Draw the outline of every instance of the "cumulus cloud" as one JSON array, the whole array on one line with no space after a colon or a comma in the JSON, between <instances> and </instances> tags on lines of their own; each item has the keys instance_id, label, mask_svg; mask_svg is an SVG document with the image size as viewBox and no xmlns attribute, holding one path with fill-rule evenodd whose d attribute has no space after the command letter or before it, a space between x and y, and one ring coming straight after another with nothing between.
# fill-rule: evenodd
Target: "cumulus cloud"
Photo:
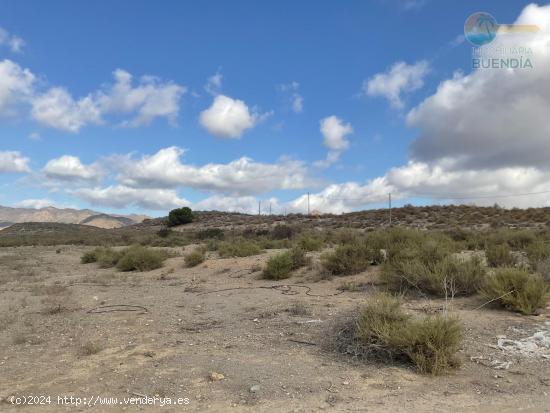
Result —
<instances>
[{"instance_id":1,"label":"cumulus cloud","mask_svg":"<svg viewBox=\"0 0 550 413\"><path fill-rule=\"evenodd\" d=\"M31 170L28 164L30 160L26 157L23 156L20 152L16 151L0 151L0 173L17 172L30 172Z\"/></svg>"},{"instance_id":2,"label":"cumulus cloud","mask_svg":"<svg viewBox=\"0 0 550 413\"><path fill-rule=\"evenodd\" d=\"M98 105L90 95L75 101L66 89L58 87L48 89L46 93L38 95L32 99L32 115L34 119L46 126L70 132L77 132L84 126L88 124L99 124L102 122L101 117L101 111Z\"/></svg>"},{"instance_id":3,"label":"cumulus cloud","mask_svg":"<svg viewBox=\"0 0 550 413\"><path fill-rule=\"evenodd\" d=\"M8 32L8 31L1 27L0 28L0 46L4 46L9 48L12 52L17 53L21 52L26 42L21 38Z\"/></svg>"},{"instance_id":4,"label":"cumulus cloud","mask_svg":"<svg viewBox=\"0 0 550 413\"><path fill-rule=\"evenodd\" d=\"M423 60L411 65L401 61L396 63L386 72L377 74L363 82L362 92L369 96L380 96L384 97L389 101L391 106L398 109L404 106L402 95L420 89L424 84L424 78L429 72L429 66L428 62Z\"/></svg>"},{"instance_id":5,"label":"cumulus cloud","mask_svg":"<svg viewBox=\"0 0 550 413\"><path fill-rule=\"evenodd\" d=\"M349 148L349 142L346 138L349 134L353 133L353 128L350 123L346 123L336 116L333 115L320 120L320 131L323 136L323 140L324 146L328 148L329 150L326 161L322 161L319 165L328 165L337 161L341 153Z\"/></svg>"},{"instance_id":6,"label":"cumulus cloud","mask_svg":"<svg viewBox=\"0 0 550 413\"><path fill-rule=\"evenodd\" d=\"M200 114L200 123L208 132L217 137L224 138L236 139L240 138L245 131L255 126L270 113L260 114L252 110L242 101L223 95L219 95L215 97L211 106Z\"/></svg>"},{"instance_id":7,"label":"cumulus cloud","mask_svg":"<svg viewBox=\"0 0 550 413\"><path fill-rule=\"evenodd\" d=\"M84 165L79 158L74 156L65 155L58 158L48 161L42 171L47 178L64 181L77 181L81 180L88 181L98 181L103 177L104 173L97 164L88 165Z\"/></svg>"},{"instance_id":8,"label":"cumulus cloud","mask_svg":"<svg viewBox=\"0 0 550 413\"><path fill-rule=\"evenodd\" d=\"M311 208L329 212L342 212L385 200L389 191L396 199L419 198L430 200L439 199L449 202L489 205L496 202L507 207L550 206L550 198L546 191L550 191L550 142L547 135L548 127L547 115L550 111L550 73L547 69L550 63L550 6L532 5L525 7L515 24L536 24L542 29L539 33L515 37L511 35L497 35L497 39L487 47L499 50L521 47L531 48L534 65L532 69L478 69L467 75L459 73L441 83L436 92L408 113L407 125L418 129L418 135L410 147L411 159L406 165L392 168L384 175L364 183L351 182L332 185L320 192L310 196ZM378 91L399 107L402 103L400 95L408 81L393 81L391 74L399 71L392 69L387 77L374 77L371 92ZM303 196L291 202L293 206L304 212L308 198Z\"/></svg>"},{"instance_id":9,"label":"cumulus cloud","mask_svg":"<svg viewBox=\"0 0 550 413\"><path fill-rule=\"evenodd\" d=\"M27 69L22 68L10 60L6 59L0 62L0 116L11 116L16 114L18 105L27 101L31 96L33 92L33 85L36 79L32 72Z\"/></svg>"},{"instance_id":10,"label":"cumulus cloud","mask_svg":"<svg viewBox=\"0 0 550 413\"><path fill-rule=\"evenodd\" d=\"M122 126L136 127L150 124L155 118L166 118L170 123L175 124L178 115L180 99L187 89L172 82L163 82L155 76L143 76L134 84L132 74L118 68L113 74L115 82L76 100L66 89L59 87L53 87L42 93L35 92L30 100L32 107L31 113L34 119L45 126L75 133L85 126L91 124L106 124L105 117L122 117Z\"/></svg>"},{"instance_id":11,"label":"cumulus cloud","mask_svg":"<svg viewBox=\"0 0 550 413\"><path fill-rule=\"evenodd\" d=\"M190 205L189 201L183 198L179 198L175 190L159 189L149 189L133 188L122 185L115 185L102 188L85 188L72 191L73 194L89 202L94 205L106 207L119 208L123 208L136 207L148 210L156 210L165 211L171 209Z\"/></svg>"},{"instance_id":12,"label":"cumulus cloud","mask_svg":"<svg viewBox=\"0 0 550 413\"><path fill-rule=\"evenodd\" d=\"M411 147L411 155L416 160L431 162L442 157L451 157L456 160L455 168L476 168L514 166L547 168L550 155L550 146L548 116L550 112L550 33L550 6L540 7L534 4L526 7L516 22L518 24L537 24L542 30L537 34L524 35L520 38L509 35L498 35L494 42L483 48L487 51L497 47L508 48L521 45L532 49L533 69L478 69L467 75L458 73L452 78L441 83L435 93L410 112L407 117L407 124L420 130Z\"/></svg>"},{"instance_id":13,"label":"cumulus cloud","mask_svg":"<svg viewBox=\"0 0 550 413\"><path fill-rule=\"evenodd\" d=\"M202 166L196 166L182 163L180 158L183 153L182 149L175 147L160 149L156 154L143 156L140 160L127 159L120 162L121 173L118 179L126 185L133 187L155 187L166 188L184 186L204 191L217 191L228 194L236 194L243 195L266 192L277 189L296 189L303 188L316 182L308 176L306 165L302 162L289 159L283 159L274 164L256 162L249 158L243 157L225 164L210 163Z\"/></svg>"},{"instance_id":14,"label":"cumulus cloud","mask_svg":"<svg viewBox=\"0 0 550 413\"><path fill-rule=\"evenodd\" d=\"M133 82L133 76L125 70L117 69L112 73L116 81L113 85L98 93L96 99L102 113L113 114L121 113L134 115L134 117L122 123L127 126L137 126L148 125L156 118L164 118L175 124L179 110L179 101L182 95L186 92L186 88L171 82L163 82L159 78L147 75L140 78L134 87Z\"/></svg>"}]
</instances>

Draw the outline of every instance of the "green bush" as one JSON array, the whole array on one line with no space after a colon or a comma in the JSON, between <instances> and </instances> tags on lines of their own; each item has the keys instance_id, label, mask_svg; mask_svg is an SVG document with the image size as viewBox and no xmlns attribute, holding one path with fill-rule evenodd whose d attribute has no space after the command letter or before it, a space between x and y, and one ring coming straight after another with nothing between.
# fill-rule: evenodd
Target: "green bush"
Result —
<instances>
[{"instance_id":1,"label":"green bush","mask_svg":"<svg viewBox=\"0 0 550 413\"><path fill-rule=\"evenodd\" d=\"M485 251L488 265L492 267L506 267L511 266L515 263L515 259L511 254L510 247L506 244L489 244Z\"/></svg>"},{"instance_id":2,"label":"green bush","mask_svg":"<svg viewBox=\"0 0 550 413\"><path fill-rule=\"evenodd\" d=\"M267 279L278 280L288 278L290 277L290 274L293 268L293 260L290 252L285 252L274 256L269 259L265 268L263 272L262 277Z\"/></svg>"},{"instance_id":3,"label":"green bush","mask_svg":"<svg viewBox=\"0 0 550 413\"><path fill-rule=\"evenodd\" d=\"M110 268L116 265L118 261L122 255L122 251L117 251L111 248L102 247L98 247L91 251L86 252L81 258L81 263L85 264L90 263L97 262L100 268Z\"/></svg>"},{"instance_id":4,"label":"green bush","mask_svg":"<svg viewBox=\"0 0 550 413\"><path fill-rule=\"evenodd\" d=\"M287 225L278 225L273 228L273 229L271 233L271 237L276 240L291 239L294 234L294 229L291 227Z\"/></svg>"},{"instance_id":5,"label":"green bush","mask_svg":"<svg viewBox=\"0 0 550 413\"><path fill-rule=\"evenodd\" d=\"M527 256L530 264L532 268L536 268L536 267L539 262L550 258L550 243L539 240L529 245L526 249Z\"/></svg>"},{"instance_id":6,"label":"green bush","mask_svg":"<svg viewBox=\"0 0 550 413\"><path fill-rule=\"evenodd\" d=\"M504 307L525 314L535 314L539 308L544 308L550 300L550 292L549 287L541 276L537 274L533 275L526 271L521 269L511 268L502 268L495 271L493 275L487 277L486 281L480 290L480 293L489 300L494 300Z\"/></svg>"},{"instance_id":7,"label":"green bush","mask_svg":"<svg viewBox=\"0 0 550 413\"><path fill-rule=\"evenodd\" d=\"M409 321L393 339L394 345L410 358L420 373L437 375L451 368L457 368L461 363L456 355L461 346L463 338L463 329L458 319L454 318L448 318L441 315L435 315Z\"/></svg>"},{"instance_id":8,"label":"green bush","mask_svg":"<svg viewBox=\"0 0 550 413\"><path fill-rule=\"evenodd\" d=\"M324 245L324 240L322 236L318 234L311 232L307 232L300 235L296 241L296 244L302 249L306 251L318 251L322 249Z\"/></svg>"},{"instance_id":9,"label":"green bush","mask_svg":"<svg viewBox=\"0 0 550 413\"><path fill-rule=\"evenodd\" d=\"M379 250L370 248L364 243L359 243L346 244L338 246L333 252L324 253L321 257L321 263L325 271L332 275L349 275L358 273L364 271L373 263L378 263L382 261L382 256Z\"/></svg>"},{"instance_id":10,"label":"green bush","mask_svg":"<svg viewBox=\"0 0 550 413\"><path fill-rule=\"evenodd\" d=\"M262 275L263 278L277 280L288 278L290 277L290 273L295 270L308 264L309 261L305 255L305 253L302 249L294 247L290 250L271 257L268 261Z\"/></svg>"},{"instance_id":11,"label":"green bush","mask_svg":"<svg viewBox=\"0 0 550 413\"><path fill-rule=\"evenodd\" d=\"M166 252L157 250L149 249L142 246L132 246L123 251L123 255L117 262L116 267L121 271L148 271L162 267L164 261L167 257Z\"/></svg>"},{"instance_id":12,"label":"green bush","mask_svg":"<svg viewBox=\"0 0 550 413\"><path fill-rule=\"evenodd\" d=\"M116 266L118 262L124 253L124 250L120 251L115 250L110 248L103 248L97 257L97 262L100 268L110 268Z\"/></svg>"},{"instance_id":13,"label":"green bush","mask_svg":"<svg viewBox=\"0 0 550 413\"><path fill-rule=\"evenodd\" d=\"M178 208L170 211L168 216L167 223L168 226L174 226L186 224L191 222L195 219L192 210L188 207L184 207L182 208Z\"/></svg>"},{"instance_id":14,"label":"green bush","mask_svg":"<svg viewBox=\"0 0 550 413\"><path fill-rule=\"evenodd\" d=\"M81 257L81 263L84 264L92 263L97 262L97 252L98 248L94 249L95 250L85 252Z\"/></svg>"},{"instance_id":15,"label":"green bush","mask_svg":"<svg viewBox=\"0 0 550 413\"><path fill-rule=\"evenodd\" d=\"M194 267L204 262L206 257L205 256L205 250L202 248L196 248L196 249L189 253L184 256L184 259L186 267Z\"/></svg>"},{"instance_id":16,"label":"green bush","mask_svg":"<svg viewBox=\"0 0 550 413\"><path fill-rule=\"evenodd\" d=\"M415 318L410 316L403 311L398 299L385 294L380 294L371 299L359 318L356 325L357 335L367 348L367 353L379 359L385 360L404 359L413 363L419 372L437 375L460 364L456 354L460 348L463 337L462 327L457 319L440 316L428 316L421 318Z\"/></svg>"},{"instance_id":17,"label":"green bush","mask_svg":"<svg viewBox=\"0 0 550 413\"><path fill-rule=\"evenodd\" d=\"M261 254L262 250L257 242L240 237L230 240L222 241L217 245L217 249L221 257L243 257Z\"/></svg>"},{"instance_id":18,"label":"green bush","mask_svg":"<svg viewBox=\"0 0 550 413\"><path fill-rule=\"evenodd\" d=\"M197 238L201 240L210 239L219 239L219 240L223 239L225 235L223 230L219 228L207 228L207 229L199 231L197 234Z\"/></svg>"},{"instance_id":19,"label":"green bush","mask_svg":"<svg viewBox=\"0 0 550 413\"><path fill-rule=\"evenodd\" d=\"M447 256L434 261L433 257L423 260L420 256L414 258L394 259L386 263L382 269L381 278L387 285L389 289L402 292L414 288L421 292L441 297L446 296L470 295L476 292L483 283L486 275L486 270L479 259L461 260L452 256Z\"/></svg>"}]
</instances>

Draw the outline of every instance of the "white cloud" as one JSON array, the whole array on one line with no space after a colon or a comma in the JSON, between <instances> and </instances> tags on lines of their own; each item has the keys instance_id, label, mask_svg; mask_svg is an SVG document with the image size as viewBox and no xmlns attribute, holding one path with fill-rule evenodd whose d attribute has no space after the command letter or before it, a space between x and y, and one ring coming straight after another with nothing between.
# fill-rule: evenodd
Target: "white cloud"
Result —
<instances>
[{"instance_id":1,"label":"white cloud","mask_svg":"<svg viewBox=\"0 0 550 413\"><path fill-rule=\"evenodd\" d=\"M90 95L75 101L72 96L64 88L56 87L48 90L46 93L38 95L32 99L32 115L34 119L46 126L74 133L79 131L82 127L88 124L98 124L102 123L100 108Z\"/></svg>"},{"instance_id":2,"label":"white cloud","mask_svg":"<svg viewBox=\"0 0 550 413\"><path fill-rule=\"evenodd\" d=\"M304 104L304 99L302 95L298 92L300 85L298 82L293 81L293 82L287 84L283 84L279 86L280 90L284 93L289 95L288 99L289 99L291 106L292 110L296 113L302 113Z\"/></svg>"},{"instance_id":3,"label":"white cloud","mask_svg":"<svg viewBox=\"0 0 550 413\"><path fill-rule=\"evenodd\" d=\"M142 76L134 87L132 74L118 68L113 74L116 82L79 99L75 99L67 90L61 87L52 87L44 93L36 94L31 99L33 118L40 123L53 128L75 133L85 126L91 124L104 124L106 117L123 117L121 124L125 126L136 127L150 124L155 118L164 118L174 125L179 111L179 100L187 88L170 82L163 82L154 76Z\"/></svg>"},{"instance_id":4,"label":"white cloud","mask_svg":"<svg viewBox=\"0 0 550 413\"><path fill-rule=\"evenodd\" d=\"M87 165L82 164L79 158L74 156L65 155L58 158L48 161L42 171L48 178L57 180L68 181L80 180L89 181L98 181L103 177L104 173L97 164Z\"/></svg>"},{"instance_id":5,"label":"white cloud","mask_svg":"<svg viewBox=\"0 0 550 413\"><path fill-rule=\"evenodd\" d=\"M27 199L16 203L15 206L18 207L22 208L41 209L46 207L50 207L55 206L55 202L48 199Z\"/></svg>"},{"instance_id":6,"label":"white cloud","mask_svg":"<svg viewBox=\"0 0 550 413\"><path fill-rule=\"evenodd\" d=\"M544 191L550 191L550 142L547 135L550 106L550 73L547 69L550 64L550 6L528 5L515 23L520 24L537 24L542 30L537 34L515 38L509 35L498 36L490 47L504 49L520 45L533 49L534 69L475 70L470 75L456 74L452 78L441 83L436 93L408 113L407 119L408 125L419 129L419 136L411 146L412 159L405 165L391 169L384 175L364 184L352 182L333 185L310 197L311 208L331 212L343 212L385 200L389 191L397 199L417 198L440 199L446 202L467 203L473 202L479 205L490 205L496 202L506 207L550 206L550 196ZM303 196L290 203L299 210L305 211L307 198ZM399 92L387 94L388 98L400 103L400 88L393 88Z\"/></svg>"},{"instance_id":7,"label":"white cloud","mask_svg":"<svg viewBox=\"0 0 550 413\"><path fill-rule=\"evenodd\" d=\"M142 76L136 86L132 86L133 78L131 74L121 69L116 69L113 74L115 83L99 93L96 99L102 112L108 114L132 114L133 118L123 122L124 125L135 127L149 124L156 118L165 118L171 123L175 123L179 110L179 100L187 89L172 82L163 82L155 76Z\"/></svg>"},{"instance_id":8,"label":"white cloud","mask_svg":"<svg viewBox=\"0 0 550 413\"><path fill-rule=\"evenodd\" d=\"M175 208L190 205L190 202L183 198L179 198L175 190L157 189L141 189L133 188L122 185L116 185L103 188L86 188L72 191L73 194L89 202L94 205L106 207L119 208L123 208L136 207L148 210L155 210L166 211Z\"/></svg>"},{"instance_id":9,"label":"white cloud","mask_svg":"<svg viewBox=\"0 0 550 413\"><path fill-rule=\"evenodd\" d=\"M430 163L442 157L452 157L455 161L455 168L497 168L511 166L537 166L544 169L549 168L550 150L549 128L550 94L550 6L540 7L534 4L526 7L517 20L516 24L537 24L542 30L537 34L532 33L514 36L510 34L500 35L484 50L522 46L532 49L533 69L478 69L467 75L458 73L452 78L441 83L435 94L429 97L407 115L407 124L420 130L418 136L410 146L413 159Z\"/></svg>"},{"instance_id":10,"label":"white cloud","mask_svg":"<svg viewBox=\"0 0 550 413\"><path fill-rule=\"evenodd\" d=\"M21 52L26 42L21 38L8 32L8 31L0 27L0 46L5 46L9 48L12 52L17 53Z\"/></svg>"},{"instance_id":11,"label":"white cloud","mask_svg":"<svg viewBox=\"0 0 550 413\"><path fill-rule=\"evenodd\" d=\"M31 170L28 164L30 160L26 157L23 156L20 152L16 151L0 151L0 173L17 172L30 172Z\"/></svg>"},{"instance_id":12,"label":"white cloud","mask_svg":"<svg viewBox=\"0 0 550 413\"><path fill-rule=\"evenodd\" d=\"M320 131L323 136L323 144L330 150L325 161L318 162L318 165L322 166L326 166L335 162L338 160L341 153L349 148L349 142L346 138L349 134L353 133L353 126L349 123L345 123L339 118L333 115L320 120Z\"/></svg>"},{"instance_id":13,"label":"white cloud","mask_svg":"<svg viewBox=\"0 0 550 413\"><path fill-rule=\"evenodd\" d=\"M16 113L16 109L18 105L27 101L33 93L33 85L35 81L35 77L28 69L24 69L10 60L6 59L0 62L0 116L12 116Z\"/></svg>"},{"instance_id":14,"label":"white cloud","mask_svg":"<svg viewBox=\"0 0 550 413\"><path fill-rule=\"evenodd\" d=\"M337 213L348 212L359 207L370 204L384 201L387 197L392 188L388 183L386 177L380 177L369 181L364 185L354 182L350 182L330 185L320 192L311 194L309 198L310 204L310 211L318 210L324 213ZM307 213L307 195L303 195L289 203L289 210L296 212Z\"/></svg>"},{"instance_id":15,"label":"white cloud","mask_svg":"<svg viewBox=\"0 0 550 413\"><path fill-rule=\"evenodd\" d=\"M269 115L269 113L261 115L253 111L242 101L223 95L219 95L215 97L211 106L200 114L200 123L205 128L213 135L222 138L230 138L235 139L240 138L246 130L252 128L264 118Z\"/></svg>"},{"instance_id":16,"label":"white cloud","mask_svg":"<svg viewBox=\"0 0 550 413\"><path fill-rule=\"evenodd\" d=\"M249 158L243 157L225 164L218 164L212 163L201 166L183 164L180 159L183 150L176 147L170 147L159 150L156 154L142 157L139 161L128 159L119 162L121 170L119 179L123 184L134 187L154 187L167 188L181 186L189 187L204 191L218 191L224 193L243 195L266 192L277 189L299 189L315 183L309 176L306 165L302 162L288 159L283 159L274 164L255 162Z\"/></svg>"},{"instance_id":17,"label":"white cloud","mask_svg":"<svg viewBox=\"0 0 550 413\"><path fill-rule=\"evenodd\" d=\"M381 96L386 98L394 108L401 108L405 105L402 100L403 93L409 93L421 88L424 83L424 77L429 73L429 66L428 62L423 60L411 65L401 61L396 63L385 73L379 73L363 82L363 93L369 96Z\"/></svg>"},{"instance_id":18,"label":"white cloud","mask_svg":"<svg viewBox=\"0 0 550 413\"><path fill-rule=\"evenodd\" d=\"M205 86L204 87L205 91L211 95L215 96L220 94L221 92L223 76L220 72L216 72L215 74L209 77Z\"/></svg>"}]
</instances>

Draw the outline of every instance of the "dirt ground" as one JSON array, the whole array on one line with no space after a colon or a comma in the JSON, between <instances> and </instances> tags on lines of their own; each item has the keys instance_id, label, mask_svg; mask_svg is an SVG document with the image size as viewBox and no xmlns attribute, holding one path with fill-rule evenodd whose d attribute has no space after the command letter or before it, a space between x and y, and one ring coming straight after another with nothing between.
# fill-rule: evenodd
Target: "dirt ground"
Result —
<instances>
[{"instance_id":1,"label":"dirt ground","mask_svg":"<svg viewBox=\"0 0 550 413\"><path fill-rule=\"evenodd\" d=\"M550 310L532 318L489 307L474 310L484 302L478 297L456 299L448 306L465 324L466 338L460 355L464 366L442 377L421 376L407 365L383 365L353 359L330 351L326 345L337 322L365 303L365 298L376 291L377 267L356 276L319 280L314 268L305 269L287 280L275 282L259 279L260 267L275 250L248 258L220 259L213 256L196 268L184 268L181 248L173 250L181 255L167 260L164 268L146 273L121 273L113 269L98 269L95 264L80 265L80 255L91 247L5 247L0 253L0 412L114 411L303 412L329 411L340 412L539 412L550 411L550 349L528 353L498 348L498 339L522 339L550 329ZM160 407L127 405L120 402L124 398L144 396L187 400L187 404ZM411 312L424 313L442 311L445 300L407 299L404 306ZM12 396L31 396L50 396L51 404L16 406L7 401ZM58 396L72 396L95 401L95 407L58 404ZM335 296L342 282L368 283L362 291L345 291ZM117 398L117 405L101 405L96 397ZM104 307L121 305L140 307ZM292 284L297 286L271 288Z\"/></svg>"}]
</instances>

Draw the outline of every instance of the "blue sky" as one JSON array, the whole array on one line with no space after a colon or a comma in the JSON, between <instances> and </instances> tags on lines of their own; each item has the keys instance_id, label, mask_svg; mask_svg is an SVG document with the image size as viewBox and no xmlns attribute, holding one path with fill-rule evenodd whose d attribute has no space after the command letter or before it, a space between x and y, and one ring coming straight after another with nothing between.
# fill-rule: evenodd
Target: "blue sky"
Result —
<instances>
[{"instance_id":1,"label":"blue sky","mask_svg":"<svg viewBox=\"0 0 550 413\"><path fill-rule=\"evenodd\" d=\"M462 37L464 20L475 11L488 11L500 22L513 23L522 15L548 24L548 7L521 1L372 0L368 1L271 2L241 1L188 2L108 1L2 1L0 48L0 138L0 205L39 206L48 204L122 212L144 212L156 216L175 206L187 204L197 208L250 211L259 199L272 203L275 212L304 210L304 194L311 191L313 208L332 213L379 206L390 191L399 203L441 202L421 194L495 195L546 190L545 167L536 159L514 159L488 143L480 149L464 149L472 134L459 135L459 126L475 115L464 103L456 103L456 114L447 124L458 138L448 145L433 133L446 129L430 123L432 116L443 116L441 82L469 79L481 90L504 74L471 72L471 47ZM529 74L517 71L518 87L509 86L515 98L527 85L538 91L543 82L538 74L546 56L546 49L539 52L540 64ZM546 154L546 145L526 130L527 148ZM501 116L524 118L522 109L508 107ZM501 119L497 116L483 128L497 132ZM546 204L546 197L538 197L527 204ZM523 38L521 45L533 41Z\"/></svg>"}]
</instances>

